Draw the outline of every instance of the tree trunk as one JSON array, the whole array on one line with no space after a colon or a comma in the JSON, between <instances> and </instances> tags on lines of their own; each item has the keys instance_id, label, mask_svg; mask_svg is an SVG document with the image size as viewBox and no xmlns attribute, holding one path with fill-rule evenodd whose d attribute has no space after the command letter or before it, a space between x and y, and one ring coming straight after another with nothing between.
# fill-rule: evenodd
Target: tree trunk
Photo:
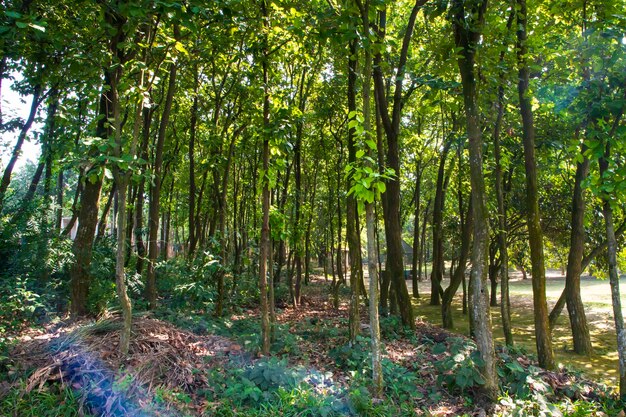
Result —
<instances>
[{"instance_id":1,"label":"tree trunk","mask_svg":"<svg viewBox=\"0 0 626 417\"><path fill-rule=\"evenodd\" d=\"M376 240L374 227L376 222L374 211L374 203L366 203L366 217L368 260L369 288L370 292L370 301L369 305L372 367L373 394L377 397L381 397L383 393L383 379L380 336L380 330L378 310L378 277L376 261ZM363 73L363 126L366 136L370 134L370 82L372 65L370 49L366 45L365 50L365 63ZM366 0L361 10L364 33L369 33L369 0Z\"/></svg>"},{"instance_id":2,"label":"tree trunk","mask_svg":"<svg viewBox=\"0 0 626 417\"><path fill-rule=\"evenodd\" d=\"M57 206L55 214L55 234L60 235L63 216L64 187L65 185L64 174L64 170L65 169L61 168L58 173L57 177L56 192L56 206Z\"/></svg>"},{"instance_id":3,"label":"tree trunk","mask_svg":"<svg viewBox=\"0 0 626 417\"><path fill-rule=\"evenodd\" d=\"M360 314L359 309L360 287L359 283L362 279L361 250L361 244L358 232L358 224L357 201L351 193L346 199L346 238L349 252L350 266L350 287L351 291L349 309L349 338L352 343L356 343L356 338L360 332ZM348 106L348 112L356 112L357 108L356 104L357 60L357 39L351 41L349 46L350 50L348 62L348 86L347 90ZM356 161L355 132L354 128L350 128L348 132L348 139L347 143L348 153L348 163L353 165ZM346 185L348 192L352 186L349 178Z\"/></svg>"},{"instance_id":4,"label":"tree trunk","mask_svg":"<svg viewBox=\"0 0 626 417\"><path fill-rule=\"evenodd\" d=\"M472 233L473 203L470 199L464 221L461 225L462 230L461 239L461 247L458 266L451 277L450 284L443 293L441 307L443 327L449 329L453 329L453 318L452 301L459 287L464 280L467 262L470 254Z\"/></svg>"},{"instance_id":5,"label":"tree trunk","mask_svg":"<svg viewBox=\"0 0 626 417\"><path fill-rule=\"evenodd\" d=\"M517 18L517 37L519 76L518 89L522 121L526 179L527 224L529 236L529 244L531 253L533 298L536 341L539 365L547 369L555 369L555 364L548 319L545 282L545 271L543 247L543 236L540 223L538 200L537 177L535 155L535 134L531 101L528 93L529 83L529 70L527 62L527 48L526 44L527 36L526 28L527 17L526 0L517 0L518 13Z\"/></svg>"},{"instance_id":6,"label":"tree trunk","mask_svg":"<svg viewBox=\"0 0 626 417\"><path fill-rule=\"evenodd\" d=\"M626 395L626 331L622 311L618 265L617 264L617 244L613 222L613 213L611 205L607 195L603 193L603 212L607 236L609 277L613 310L617 341L617 349L619 365L619 393L623 399ZM608 162L610 157L610 145L607 143L604 155L600 160L600 178L604 178L609 166Z\"/></svg>"},{"instance_id":7,"label":"tree trunk","mask_svg":"<svg viewBox=\"0 0 626 417\"><path fill-rule=\"evenodd\" d=\"M421 159L419 159L417 164L416 171L415 205L413 226L412 265L411 273L412 281L412 292L413 298L419 298L418 271L417 272L420 242L419 238L420 234L419 220L420 216L421 186L421 176L422 172L421 165Z\"/></svg>"},{"instance_id":8,"label":"tree trunk","mask_svg":"<svg viewBox=\"0 0 626 417\"><path fill-rule=\"evenodd\" d=\"M493 256L490 255L490 260L489 264L488 271L489 280L491 285L490 294L490 307L498 307L497 292L498 280L499 265L495 258L495 252Z\"/></svg>"},{"instance_id":9,"label":"tree trunk","mask_svg":"<svg viewBox=\"0 0 626 417\"><path fill-rule=\"evenodd\" d=\"M268 178L261 178L262 184L262 219L259 261L260 314L261 316L261 353L269 356L270 348L271 326L269 314L267 287L267 272L270 247L270 226L269 222L270 200L270 191ZM267 173L269 168L269 140L270 120L270 101L269 78L269 53L267 49L269 22L269 12L267 8L267 0L262 0L261 3L262 14L264 18L263 24L265 30L264 35L265 45L262 52L263 88L264 92L263 105L263 122L265 133L262 137L263 139L262 156L262 168L264 173Z\"/></svg>"},{"instance_id":10,"label":"tree trunk","mask_svg":"<svg viewBox=\"0 0 626 417\"><path fill-rule=\"evenodd\" d=\"M453 0L453 22L456 46L462 48L458 64L462 81L467 133L469 142L470 178L472 193L473 215L473 244L471 256L472 266L470 284L471 312L474 335L483 363L480 368L485 381L482 389L487 398L495 400L498 390L498 378L496 373L495 356L492 334L491 319L488 305L487 276L488 247L489 243L488 216L485 200L485 188L483 171L482 134L479 124L479 111L477 106L475 72L475 46L479 39L486 9L486 1L467 2L468 10L464 0Z\"/></svg>"},{"instance_id":11,"label":"tree trunk","mask_svg":"<svg viewBox=\"0 0 626 417\"><path fill-rule=\"evenodd\" d=\"M511 346L514 344L512 335L510 305L509 282L508 268L509 269L506 223L507 225L507 212L504 189L502 169L500 138L504 113L504 92L505 76L504 69L501 69L499 75L499 82L497 92L497 99L496 106L497 114L493 134L495 166L494 172L495 180L495 189L498 208L498 232L497 239L500 258L501 298L500 302L502 326L506 345ZM507 22L507 31L511 30L515 17L515 9L512 7ZM499 63L504 64L506 50L503 48L500 53L499 58Z\"/></svg>"},{"instance_id":12,"label":"tree trunk","mask_svg":"<svg viewBox=\"0 0 626 417\"><path fill-rule=\"evenodd\" d=\"M84 179L84 169L80 168L79 170L76 188L70 210L72 215L68 223L62 231L61 234L63 236L70 236L73 228L75 224L78 217L79 212L78 205L79 198L82 194Z\"/></svg>"},{"instance_id":13,"label":"tree trunk","mask_svg":"<svg viewBox=\"0 0 626 417\"><path fill-rule=\"evenodd\" d=\"M572 200L570 246L566 271L565 297L570 321L575 352L584 355L591 355L592 349L590 335L580 291L580 277L582 273L582 262L584 251L584 246L586 234L584 224L585 209L584 192L582 185L589 173L589 159L583 155L583 161L577 163L576 173ZM583 144L580 152L584 155L586 148Z\"/></svg>"},{"instance_id":14,"label":"tree trunk","mask_svg":"<svg viewBox=\"0 0 626 417\"><path fill-rule=\"evenodd\" d=\"M90 282L90 269L95 230L97 225L100 197L104 175L100 166L93 165L86 169L83 178L84 183L80 199L80 208L78 216L78 227L72 248L74 256L74 262L70 269L71 291L71 314L74 318L85 315L87 311L87 298ZM99 118L96 128L96 136L103 139L107 140L111 132L107 125L107 121L111 115L109 105L112 100L111 93L111 80L107 70L105 73L105 79L99 102ZM92 150L88 156L95 158L97 151Z\"/></svg>"},{"instance_id":15,"label":"tree trunk","mask_svg":"<svg viewBox=\"0 0 626 417\"><path fill-rule=\"evenodd\" d=\"M165 102L162 114L156 143L153 170L153 182L150 187L150 197L148 227L149 227L148 238L148 260L146 280L146 297L149 309L155 309L157 301L156 278L155 266L158 254L159 245L157 240L158 234L159 210L162 176L163 151L168 123L176 87L176 75L177 71L176 62L169 63L169 80L167 89Z\"/></svg>"},{"instance_id":16,"label":"tree trunk","mask_svg":"<svg viewBox=\"0 0 626 417\"><path fill-rule=\"evenodd\" d=\"M42 100L41 96L42 94L42 89L40 85L36 85L34 89L29 115L25 123L21 128L15 145L8 163L4 171L0 185L0 214L2 211L5 195L11 180L12 173L15 165L21 153L21 149L27 134L33 123Z\"/></svg>"},{"instance_id":17,"label":"tree trunk","mask_svg":"<svg viewBox=\"0 0 626 417\"><path fill-rule=\"evenodd\" d=\"M189 167L189 179L188 202L189 209L188 216L189 239L188 254L189 259L193 258L197 242L196 229L196 219L195 215L196 203L195 199L196 195L195 173L195 148L196 130L198 110L198 88L199 84L198 77L198 68L197 63L194 66L194 94L190 117L190 133L188 149Z\"/></svg>"},{"instance_id":18,"label":"tree trunk","mask_svg":"<svg viewBox=\"0 0 626 417\"><path fill-rule=\"evenodd\" d=\"M437 178L433 212L432 232L433 236L432 243L433 250L432 255L431 286L431 294L430 305L440 305L440 292L443 275L444 262L443 257L443 213L444 209L446 184L445 177L445 164L450 147L452 144L452 140L448 140L444 145L440 158Z\"/></svg>"},{"instance_id":19,"label":"tree trunk","mask_svg":"<svg viewBox=\"0 0 626 417\"><path fill-rule=\"evenodd\" d=\"M294 148L294 162L295 166L294 175L295 179L294 206L294 245L296 269L295 284L295 302L298 307L301 303L301 292L302 270L302 234L300 228L302 190L301 177L302 172L301 168L302 130L302 126L300 122L297 127L296 138L296 142ZM338 215L340 216L340 211Z\"/></svg>"},{"instance_id":20,"label":"tree trunk","mask_svg":"<svg viewBox=\"0 0 626 417\"><path fill-rule=\"evenodd\" d=\"M429 211L432 200L429 198L425 209L423 213L422 219L421 240L419 255L418 276L418 280L422 283L423 276L427 275L427 268L425 264L426 235L427 224L427 220L429 216ZM422 266L424 266L424 274L422 274Z\"/></svg>"},{"instance_id":21,"label":"tree trunk","mask_svg":"<svg viewBox=\"0 0 626 417\"><path fill-rule=\"evenodd\" d=\"M402 323L414 330L415 324L411 301L404 277L404 253L402 243L402 228L400 216L400 173L399 136L403 102L408 98L408 93L403 95L403 86L410 43L418 13L426 0L416 0L408 19L406 30L404 34L395 77L395 86L393 98L393 108L390 117L381 65L382 61L382 54L378 50L375 56L374 69L375 98L379 115L386 134L387 143L386 166L394 171L394 177L386 180L385 204L383 206L385 233L387 244L387 256L385 269L391 276L391 280L400 311ZM378 32L382 39L386 30L386 8L378 12Z\"/></svg>"},{"instance_id":22,"label":"tree trunk","mask_svg":"<svg viewBox=\"0 0 626 417\"><path fill-rule=\"evenodd\" d=\"M96 236L96 240L99 241L104 237L107 225L107 221L117 188L117 185L114 181L109 191L108 197L99 220L97 228ZM113 227L110 228L113 229Z\"/></svg>"},{"instance_id":23,"label":"tree trunk","mask_svg":"<svg viewBox=\"0 0 626 417\"><path fill-rule=\"evenodd\" d=\"M549 319L550 329L553 329L566 303L566 291L565 287L549 315ZM581 264L581 273L588 267L592 260L607 248L608 244L607 240L605 240L599 244L585 256L583 258ZM626 221L623 221L619 227L614 232L616 238L618 237L626 231Z\"/></svg>"}]
</instances>

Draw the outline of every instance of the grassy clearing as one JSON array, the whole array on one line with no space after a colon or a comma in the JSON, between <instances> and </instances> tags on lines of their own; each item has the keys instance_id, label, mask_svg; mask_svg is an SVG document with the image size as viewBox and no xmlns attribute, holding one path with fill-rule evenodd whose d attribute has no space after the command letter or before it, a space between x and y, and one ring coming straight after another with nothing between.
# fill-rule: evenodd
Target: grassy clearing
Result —
<instances>
[{"instance_id":1,"label":"grassy clearing","mask_svg":"<svg viewBox=\"0 0 626 417\"><path fill-rule=\"evenodd\" d=\"M584 277L581 281L581 291L588 318L594 352L589 358L575 354L572 350L573 346L566 309L565 308L553 333L554 350L559 363L580 371L590 378L613 386L617 384L618 361L609 282L591 277ZM513 328L515 343L529 352L535 352L534 323L531 280L521 280L521 274L513 272L510 287ZM424 280L419 286L421 298L414 301L416 315L426 321L436 324L441 324L441 306L430 306L430 282ZM560 296L565 284L565 277L555 270L548 270L546 295L550 309ZM469 328L467 317L462 315L460 289L454 303L456 313L453 331L463 334L468 334ZM492 318L496 342L503 343L500 308L492 307ZM626 292L622 291L622 305L626 307ZM621 277L621 287L626 289L626 277ZM450 281L444 279L444 288ZM411 282L407 279L407 284L411 289Z\"/></svg>"}]
</instances>

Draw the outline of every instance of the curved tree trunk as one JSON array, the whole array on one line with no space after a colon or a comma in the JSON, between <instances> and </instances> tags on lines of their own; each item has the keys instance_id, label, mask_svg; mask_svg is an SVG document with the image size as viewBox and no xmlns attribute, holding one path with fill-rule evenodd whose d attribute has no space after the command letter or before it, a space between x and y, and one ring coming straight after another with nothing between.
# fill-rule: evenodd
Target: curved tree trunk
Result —
<instances>
[{"instance_id":1,"label":"curved tree trunk","mask_svg":"<svg viewBox=\"0 0 626 417\"><path fill-rule=\"evenodd\" d=\"M14 167L21 153L21 149L27 134L33 123L42 100L42 89L40 85L36 85L34 89L29 115L25 123L21 128L15 145L0 182L0 214L2 211L5 195L11 180L11 178Z\"/></svg>"}]
</instances>

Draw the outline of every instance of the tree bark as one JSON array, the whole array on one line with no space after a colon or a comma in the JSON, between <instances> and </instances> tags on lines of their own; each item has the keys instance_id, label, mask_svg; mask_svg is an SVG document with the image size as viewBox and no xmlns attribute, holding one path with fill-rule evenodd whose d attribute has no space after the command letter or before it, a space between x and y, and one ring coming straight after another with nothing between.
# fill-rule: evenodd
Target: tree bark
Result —
<instances>
[{"instance_id":1,"label":"tree bark","mask_svg":"<svg viewBox=\"0 0 626 417\"><path fill-rule=\"evenodd\" d=\"M617 348L619 367L619 393L623 399L626 395L626 329L625 329L621 303L619 275L617 260L617 244L613 222L613 213L610 201L606 194L602 194L603 206L603 212L607 237L607 249L608 255L609 277L617 342ZM607 143L603 157L599 160L600 170L600 178L604 178L609 166L608 162L610 157L610 145Z\"/></svg>"},{"instance_id":2,"label":"tree bark","mask_svg":"<svg viewBox=\"0 0 626 417\"><path fill-rule=\"evenodd\" d=\"M11 157L5 168L0 184L0 214L2 211L3 205L6 192L11 181L11 178L14 167L21 153L21 149L27 134L33 123L42 100L42 88L40 85L36 85L34 89L29 115L26 121L22 126L15 145L12 152Z\"/></svg>"},{"instance_id":3,"label":"tree bark","mask_svg":"<svg viewBox=\"0 0 626 417\"><path fill-rule=\"evenodd\" d=\"M146 281L146 297L149 309L156 308L157 299L156 280L156 274L155 267L158 254L159 245L157 240L159 223L159 209L162 177L163 151L166 133L174 95L176 88L176 81L177 67L175 62L169 63L169 79L164 106L160 122L158 134L155 149L155 158L152 172L154 178L150 188L150 197L148 227L149 227L148 238L148 259Z\"/></svg>"},{"instance_id":4,"label":"tree bark","mask_svg":"<svg viewBox=\"0 0 626 417\"><path fill-rule=\"evenodd\" d=\"M402 228L400 216L400 181L399 136L403 102L408 98L408 93L402 94L410 43L413 33L417 15L426 0L416 0L408 19L406 31L404 35L395 77L395 88L393 98L393 108L390 116L381 65L382 61L381 52L377 52L375 56L373 74L377 107L385 132L387 143L386 166L394 171L394 177L386 181L386 190L384 197L386 202L383 206L385 230L387 245L386 273L389 274L398 303L402 323L413 329L415 325L411 301L404 277L404 253L402 243ZM380 38L384 37L386 26L386 9L379 11L378 31Z\"/></svg>"},{"instance_id":5,"label":"tree bark","mask_svg":"<svg viewBox=\"0 0 626 417\"><path fill-rule=\"evenodd\" d=\"M538 199L537 177L535 155L535 136L532 107L528 91L529 85L529 70L527 60L527 15L526 0L517 0L517 25L518 69L519 75L518 90L520 105L520 111L522 119L526 180L527 223L529 236L529 244L531 253L533 297L536 341L539 365L547 369L555 369L555 363L548 320L548 314L545 284L545 271L543 245L543 234L541 229Z\"/></svg>"},{"instance_id":6,"label":"tree bark","mask_svg":"<svg viewBox=\"0 0 626 417\"><path fill-rule=\"evenodd\" d=\"M195 148L196 130L198 110L198 66L194 63L194 94L190 117L190 134L188 147L189 169L189 179L188 202L189 209L188 218L189 238L188 257L189 259L193 258L197 242L196 229L196 219L195 215L196 203L195 199L196 195L195 173Z\"/></svg>"},{"instance_id":7,"label":"tree bark","mask_svg":"<svg viewBox=\"0 0 626 417\"><path fill-rule=\"evenodd\" d=\"M549 315L549 319L550 329L553 329L566 303L566 290L565 287ZM594 248L585 256L583 258L581 264L581 273L586 270L593 259L608 248L608 243L606 239ZM620 225L614 232L616 239L626 231L626 221L623 221Z\"/></svg>"},{"instance_id":8,"label":"tree bark","mask_svg":"<svg viewBox=\"0 0 626 417\"><path fill-rule=\"evenodd\" d=\"M448 140L443 147L440 157L436 186L433 210L432 233L432 245L433 249L432 254L431 287L431 294L430 305L440 305L441 282L443 278L444 261L443 256L443 215L446 189L445 172L445 164L450 147L452 144L452 140Z\"/></svg>"},{"instance_id":9,"label":"tree bark","mask_svg":"<svg viewBox=\"0 0 626 417\"><path fill-rule=\"evenodd\" d=\"M382 396L383 390L383 381L382 362L380 340L380 330L378 310L378 275L377 271L375 226L376 220L374 213L374 203L367 203L365 208L366 214L367 244L368 252L368 267L370 298L369 308L372 364L372 372L373 392L376 397ZM370 134L370 120L371 116L370 105L370 81L372 68L371 55L369 46L365 46L364 58L365 62L363 73L363 126L365 133L367 139ZM364 33L369 33L369 0L366 0L360 9Z\"/></svg>"},{"instance_id":10,"label":"tree bark","mask_svg":"<svg viewBox=\"0 0 626 417\"><path fill-rule=\"evenodd\" d=\"M467 262L470 254L472 233L473 204L471 198L470 200L464 220L461 225L462 230L461 239L461 248L459 256L459 262L451 278L449 286L444 292L441 305L442 319L442 324L445 329L453 329L453 318L452 301L460 285L462 284L465 274Z\"/></svg>"},{"instance_id":11,"label":"tree bark","mask_svg":"<svg viewBox=\"0 0 626 417\"><path fill-rule=\"evenodd\" d=\"M360 287L359 283L362 279L361 252L361 244L358 232L358 224L357 201L351 193L346 199L346 238L349 252L350 266L350 287L351 291L349 309L349 338L352 343L356 343L356 338L360 332L360 314L359 309ZM347 97L348 98L348 112L356 112L357 108L356 103L357 61L357 40L355 39L350 42L349 48ZM348 155L348 163L352 164L356 163L355 128L349 128L347 141ZM348 192L352 186L349 178L346 184Z\"/></svg>"},{"instance_id":12,"label":"tree bark","mask_svg":"<svg viewBox=\"0 0 626 417\"><path fill-rule=\"evenodd\" d=\"M485 383L481 389L488 399L495 399L498 391L498 379L496 371L495 356L491 326L491 319L488 305L487 274L488 246L489 242L488 215L485 200L485 188L483 171L482 134L479 124L479 113L477 105L475 73L475 47L479 39L487 5L486 1L471 2L462 0L453 0L453 23L456 46L461 48L461 57L457 60L462 81L467 133L469 142L470 178L472 193L473 215L474 224L473 231L473 244L471 256L472 267L470 285L471 311L474 335L484 365L480 367Z\"/></svg>"},{"instance_id":13,"label":"tree bark","mask_svg":"<svg viewBox=\"0 0 626 417\"><path fill-rule=\"evenodd\" d=\"M585 206L583 182L588 176L590 163L588 158L583 155L583 161L577 163L572 201L570 243L566 272L565 297L573 337L574 351L582 355L588 355L592 354L592 348L589 330L580 291L580 277L582 273L582 263L586 234L584 226ZM580 151L584 155L586 148L583 144Z\"/></svg>"},{"instance_id":14,"label":"tree bark","mask_svg":"<svg viewBox=\"0 0 626 417\"><path fill-rule=\"evenodd\" d=\"M418 271L417 272L420 242L419 238L420 236L420 229L419 225L420 213L422 168L421 167L421 159L417 161L416 174L415 203L413 228L412 263L411 267L412 287L412 292L413 298L419 298Z\"/></svg>"},{"instance_id":15,"label":"tree bark","mask_svg":"<svg viewBox=\"0 0 626 417\"><path fill-rule=\"evenodd\" d=\"M269 178L267 178L267 174L269 167L269 139L270 119L269 63L268 38L267 32L269 29L269 14L267 0L261 0L261 9L263 18L264 34L264 45L262 53L263 89L264 93L263 102L263 122L265 133L263 136L262 159L262 163L264 178L261 179L262 183L262 218L259 263L259 276L261 323L261 353L269 356L270 348L271 326L269 314L267 287L267 272L270 247L270 226L269 221L270 197Z\"/></svg>"},{"instance_id":16,"label":"tree bark","mask_svg":"<svg viewBox=\"0 0 626 417\"><path fill-rule=\"evenodd\" d=\"M78 218L78 227L72 248L74 256L74 262L70 269L71 291L71 305L70 312L73 318L85 315L87 311L87 299L90 283L90 269L95 230L97 225L101 191L104 177L103 167L93 164L86 169L83 178L84 183L81 194ZM99 117L95 132L97 137L107 140L111 133L111 129L107 125L107 121L112 116L109 104L113 99L111 95L111 81L109 71L105 70L105 78L99 102ZM89 155L93 159L96 155L96 150L92 150Z\"/></svg>"},{"instance_id":17,"label":"tree bark","mask_svg":"<svg viewBox=\"0 0 626 417\"><path fill-rule=\"evenodd\" d=\"M500 139L500 135L504 110L504 91L502 75L498 89L497 114L493 136L494 147L495 167L494 173L495 177L495 188L498 207L498 248L500 256L501 300L500 302L502 326L506 345L513 346L514 343L512 334L510 304L509 281L508 269L509 267L507 241L507 232L506 228L507 218L502 171ZM512 11L511 16L508 22L509 29L512 24L514 14ZM504 61L504 50L500 56L500 62Z\"/></svg>"}]
</instances>

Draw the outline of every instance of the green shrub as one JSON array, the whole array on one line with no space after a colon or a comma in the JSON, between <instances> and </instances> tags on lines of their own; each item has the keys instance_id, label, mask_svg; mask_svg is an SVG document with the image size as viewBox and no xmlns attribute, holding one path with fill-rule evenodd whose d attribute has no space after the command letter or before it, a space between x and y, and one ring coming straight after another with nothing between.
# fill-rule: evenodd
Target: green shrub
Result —
<instances>
[{"instance_id":1,"label":"green shrub","mask_svg":"<svg viewBox=\"0 0 626 417\"><path fill-rule=\"evenodd\" d=\"M336 347L330 350L328 354L335 362L338 367L345 370L358 370L368 366L371 356L369 339L361 336L357 336L356 341L353 345L347 344Z\"/></svg>"},{"instance_id":2,"label":"green shrub","mask_svg":"<svg viewBox=\"0 0 626 417\"><path fill-rule=\"evenodd\" d=\"M459 391L463 392L467 390L484 384L484 379L481 374L479 369L484 363L475 345L470 341L466 339L456 337L448 339L449 347L444 343L439 343L434 346L432 350L433 354L447 354L440 360L436 361L434 365L438 372L438 383L445 386L451 391Z\"/></svg>"},{"instance_id":3,"label":"green shrub","mask_svg":"<svg viewBox=\"0 0 626 417\"><path fill-rule=\"evenodd\" d=\"M243 377L251 381L262 391L275 390L279 388L292 389L296 387L301 376L299 372L289 368L286 360L280 360L274 357L264 358L256 362L244 370Z\"/></svg>"}]
</instances>

